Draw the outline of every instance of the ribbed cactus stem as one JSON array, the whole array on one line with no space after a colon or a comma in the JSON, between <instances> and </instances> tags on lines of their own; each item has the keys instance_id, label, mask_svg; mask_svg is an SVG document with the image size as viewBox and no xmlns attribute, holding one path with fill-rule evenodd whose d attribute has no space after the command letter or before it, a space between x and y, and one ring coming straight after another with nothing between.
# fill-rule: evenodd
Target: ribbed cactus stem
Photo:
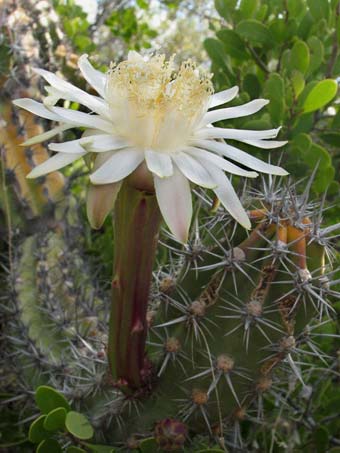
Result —
<instances>
[{"instance_id":1,"label":"ribbed cactus stem","mask_svg":"<svg viewBox=\"0 0 340 453\"><path fill-rule=\"evenodd\" d=\"M112 287L112 302L109 334L108 357L112 375L115 381L127 389L137 389L143 385L143 369L145 365L145 345L147 329L146 315L154 260L161 217L155 195L136 189L125 183L120 192L116 203L114 223L115 232L114 265Z\"/></svg>"}]
</instances>

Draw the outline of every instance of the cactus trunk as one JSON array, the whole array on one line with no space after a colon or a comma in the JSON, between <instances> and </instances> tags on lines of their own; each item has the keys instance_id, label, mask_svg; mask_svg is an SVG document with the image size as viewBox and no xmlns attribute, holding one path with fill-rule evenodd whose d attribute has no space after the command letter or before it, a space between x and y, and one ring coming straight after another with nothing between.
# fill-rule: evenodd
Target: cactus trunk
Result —
<instances>
[{"instance_id":1,"label":"cactus trunk","mask_svg":"<svg viewBox=\"0 0 340 453\"><path fill-rule=\"evenodd\" d=\"M115 233L114 265L112 287L112 302L110 322L108 353L110 368L114 380L124 388L136 389L142 385L141 373L144 366L145 343L147 330L146 323L146 314L154 260L161 217L157 203L156 196L133 188L127 184L124 184L118 197L116 206L114 223Z\"/></svg>"}]
</instances>

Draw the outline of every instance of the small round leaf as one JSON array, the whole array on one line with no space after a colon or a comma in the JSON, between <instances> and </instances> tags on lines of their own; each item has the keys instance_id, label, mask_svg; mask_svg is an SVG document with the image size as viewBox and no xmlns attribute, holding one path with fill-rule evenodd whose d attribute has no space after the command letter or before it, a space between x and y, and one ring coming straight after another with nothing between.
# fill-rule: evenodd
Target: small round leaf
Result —
<instances>
[{"instance_id":1,"label":"small round leaf","mask_svg":"<svg viewBox=\"0 0 340 453\"><path fill-rule=\"evenodd\" d=\"M153 438L148 438L141 441L139 447L140 451L143 453L152 453L158 450L158 445L155 439L156 438L151 437Z\"/></svg>"},{"instance_id":2,"label":"small round leaf","mask_svg":"<svg viewBox=\"0 0 340 453\"><path fill-rule=\"evenodd\" d=\"M266 44L270 44L273 39L269 30L266 25L259 21L254 19L250 19L248 20L244 20L239 23L236 28L236 32L243 38L247 40L251 43Z\"/></svg>"},{"instance_id":3,"label":"small round leaf","mask_svg":"<svg viewBox=\"0 0 340 453\"><path fill-rule=\"evenodd\" d=\"M65 425L65 421L67 413L66 409L62 407L60 407L53 410L49 413L48 413L44 422L44 428L49 431L56 431L60 429L64 429Z\"/></svg>"},{"instance_id":4,"label":"small round leaf","mask_svg":"<svg viewBox=\"0 0 340 453\"><path fill-rule=\"evenodd\" d=\"M248 59L249 55L246 49L243 41L239 35L233 30L224 28L224 29L218 31L217 36L222 42L227 53L230 56L238 60L244 60Z\"/></svg>"},{"instance_id":5,"label":"small round leaf","mask_svg":"<svg viewBox=\"0 0 340 453\"><path fill-rule=\"evenodd\" d=\"M305 42L301 40L297 40L294 44L292 48L290 57L291 61L291 68L300 71L301 73L305 73L309 67L310 61L310 55L309 48Z\"/></svg>"},{"instance_id":6,"label":"small round leaf","mask_svg":"<svg viewBox=\"0 0 340 453\"><path fill-rule=\"evenodd\" d=\"M66 451L66 453L85 453L87 452L83 449L79 447L73 446L69 446Z\"/></svg>"},{"instance_id":7,"label":"small round leaf","mask_svg":"<svg viewBox=\"0 0 340 453\"><path fill-rule=\"evenodd\" d=\"M303 105L303 109L304 113L312 112L319 109L323 107L327 104L335 97L337 92L338 86L336 81L332 79L326 79L317 83L311 90L308 94L305 100Z\"/></svg>"},{"instance_id":8,"label":"small round leaf","mask_svg":"<svg viewBox=\"0 0 340 453\"><path fill-rule=\"evenodd\" d=\"M66 417L65 425L67 429L71 434L80 439L85 439L83 440L89 439L94 435L94 431L87 418L83 414L73 411L69 411Z\"/></svg>"},{"instance_id":9,"label":"small round leaf","mask_svg":"<svg viewBox=\"0 0 340 453\"><path fill-rule=\"evenodd\" d=\"M41 442L38 446L36 450L36 453L61 453L62 451L60 444L55 440L53 439L46 439Z\"/></svg>"},{"instance_id":10,"label":"small round leaf","mask_svg":"<svg viewBox=\"0 0 340 453\"><path fill-rule=\"evenodd\" d=\"M47 414L53 410L57 408L61 407L65 408L67 412L71 410L70 406L64 396L54 389L48 386L40 386L36 391L35 397L36 403L39 408L43 414Z\"/></svg>"},{"instance_id":11,"label":"small round leaf","mask_svg":"<svg viewBox=\"0 0 340 453\"><path fill-rule=\"evenodd\" d=\"M28 437L31 442L34 443L40 443L41 441L46 439L51 436L51 433L45 430L44 426L44 422L46 417L46 415L42 415L35 420L34 420L32 424L30 425Z\"/></svg>"}]
</instances>

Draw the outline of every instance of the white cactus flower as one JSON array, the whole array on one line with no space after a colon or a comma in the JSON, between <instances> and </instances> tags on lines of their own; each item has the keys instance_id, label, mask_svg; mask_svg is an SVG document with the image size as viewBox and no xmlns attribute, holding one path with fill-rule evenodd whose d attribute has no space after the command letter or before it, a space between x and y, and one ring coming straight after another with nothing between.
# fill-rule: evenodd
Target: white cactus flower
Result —
<instances>
[{"instance_id":1,"label":"white cactus flower","mask_svg":"<svg viewBox=\"0 0 340 453\"><path fill-rule=\"evenodd\" d=\"M15 105L44 118L60 123L58 127L26 141L23 145L32 145L49 139L67 129L78 127L86 128L82 138L61 143L49 143L48 148L57 153L32 170L28 177L35 178L59 169L91 153L96 153L87 203L90 222L95 227L99 227L112 207L123 180L143 165L152 175L158 203L164 219L177 240L186 242L192 214L190 182L213 190L222 204L237 221L246 228L250 229L250 221L225 172L246 177L256 177L258 172L280 175L288 174L284 169L266 163L231 145L215 139L235 140L264 149L281 147L287 142L268 140L277 137L279 129L263 130L241 130L211 126L217 121L246 116L257 112L269 102L264 99L257 99L240 106L215 109L233 99L239 94L237 86L214 94L209 75L200 73L191 61L184 62L176 73L172 58L167 62L163 56L154 56L147 59L135 52L130 52L127 60L111 68L106 74L93 68L86 55L81 56L78 63L80 71L88 83L95 89L99 96L92 95L72 85L52 73L42 69L34 69L51 85L46 88L48 95L42 103L26 98L13 101ZM60 99L76 102L86 107L91 113L86 113L55 106ZM247 171L232 162L239 163L253 171Z\"/></svg>"}]
</instances>

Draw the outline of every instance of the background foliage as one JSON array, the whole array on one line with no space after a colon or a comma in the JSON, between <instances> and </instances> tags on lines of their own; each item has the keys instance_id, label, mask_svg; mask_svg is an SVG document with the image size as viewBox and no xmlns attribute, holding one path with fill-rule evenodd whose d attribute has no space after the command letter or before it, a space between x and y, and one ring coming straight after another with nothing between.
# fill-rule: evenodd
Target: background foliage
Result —
<instances>
[{"instance_id":1,"label":"background foliage","mask_svg":"<svg viewBox=\"0 0 340 453\"><path fill-rule=\"evenodd\" d=\"M336 198L339 190L338 178L340 137L339 132L340 116L337 98L337 78L340 72L340 61L339 52L340 36L339 1L316 0L272 1L267 2L251 1L241 1L237 9L235 1L222 0L215 2L216 8L224 21L222 27L215 28L215 36L204 40L204 46L212 61L215 86L221 88L236 84L241 86L241 97L245 100L260 97L268 98L270 103L266 112L259 115L257 120L241 121L239 125L250 127L283 126L281 136L289 140L283 159L286 168L296 177L302 177L311 172L318 163L318 171L313 187L315 193L322 194L328 188L329 196Z\"/></svg>"}]
</instances>

